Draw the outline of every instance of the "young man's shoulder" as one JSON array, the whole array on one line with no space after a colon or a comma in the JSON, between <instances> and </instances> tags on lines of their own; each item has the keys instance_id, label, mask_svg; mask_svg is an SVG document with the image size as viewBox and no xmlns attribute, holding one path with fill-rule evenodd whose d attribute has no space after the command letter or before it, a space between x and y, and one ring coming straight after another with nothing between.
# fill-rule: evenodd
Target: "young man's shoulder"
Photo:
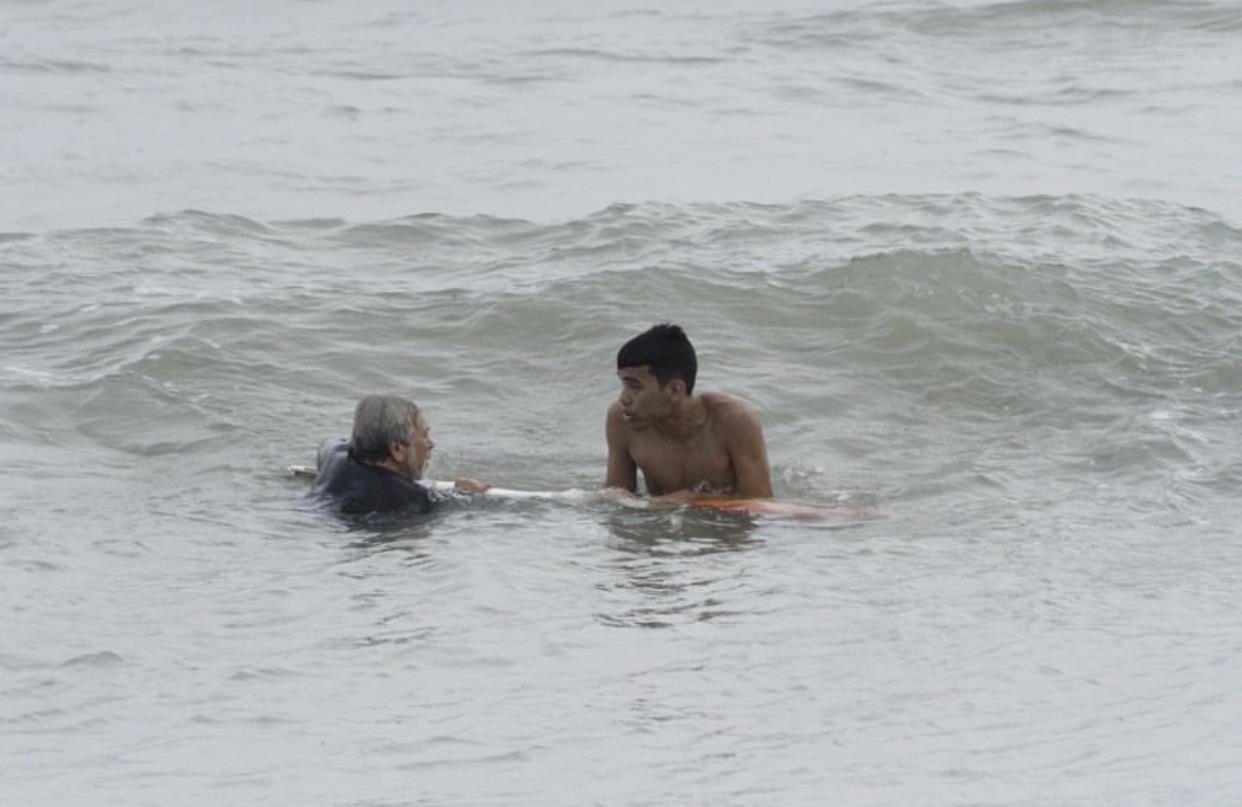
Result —
<instances>
[{"instance_id":1,"label":"young man's shoulder","mask_svg":"<svg viewBox=\"0 0 1242 807\"><path fill-rule=\"evenodd\" d=\"M740 422L758 422L758 414L752 405L740 397L720 392L704 392L700 396L706 405L709 418L714 421L729 424L736 424Z\"/></svg>"}]
</instances>

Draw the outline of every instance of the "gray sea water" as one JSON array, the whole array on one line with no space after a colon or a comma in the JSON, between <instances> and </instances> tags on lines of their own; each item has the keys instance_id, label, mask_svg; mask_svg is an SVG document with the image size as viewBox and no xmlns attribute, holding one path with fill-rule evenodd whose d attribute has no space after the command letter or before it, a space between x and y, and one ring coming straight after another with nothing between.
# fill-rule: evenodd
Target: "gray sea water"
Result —
<instances>
[{"instance_id":1,"label":"gray sea water","mask_svg":"<svg viewBox=\"0 0 1242 807\"><path fill-rule=\"evenodd\" d=\"M130 2L11 0L0 5L0 799L14 805L674 805L1222 805L1242 803L1242 529L1242 343L1242 47L1242 6L1204 1L553 3ZM425 522L352 527L304 509L287 464L310 462L321 438L346 433L356 397L381 390L415 397L433 424L435 478L473 475L515 489L591 488L603 481L603 414L616 393L615 349L638 330L667 319L684 325L700 351L700 387L743 395L762 413L779 498L878 508L883 519L804 521L555 502L477 501Z\"/></svg>"}]
</instances>

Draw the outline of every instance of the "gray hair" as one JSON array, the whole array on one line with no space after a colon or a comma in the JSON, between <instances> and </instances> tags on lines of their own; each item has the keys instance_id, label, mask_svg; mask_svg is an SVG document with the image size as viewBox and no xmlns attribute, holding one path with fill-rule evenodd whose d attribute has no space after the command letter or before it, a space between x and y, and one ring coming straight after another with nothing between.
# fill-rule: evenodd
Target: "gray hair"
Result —
<instances>
[{"instance_id":1,"label":"gray hair","mask_svg":"<svg viewBox=\"0 0 1242 807\"><path fill-rule=\"evenodd\" d=\"M415 423L420 414L418 406L408 399L389 395L369 395L360 400L355 408L352 433L349 445L349 455L356 460L370 464L382 462L388 458L391 443L396 442L408 445L412 442L411 424Z\"/></svg>"}]
</instances>

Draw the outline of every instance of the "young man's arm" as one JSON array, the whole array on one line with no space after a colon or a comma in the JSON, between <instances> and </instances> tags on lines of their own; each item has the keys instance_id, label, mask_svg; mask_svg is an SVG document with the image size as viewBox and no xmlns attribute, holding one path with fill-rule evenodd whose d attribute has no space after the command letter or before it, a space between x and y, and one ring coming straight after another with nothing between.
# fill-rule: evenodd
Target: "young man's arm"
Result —
<instances>
[{"instance_id":1,"label":"young man's arm","mask_svg":"<svg viewBox=\"0 0 1242 807\"><path fill-rule=\"evenodd\" d=\"M608 457L605 486L609 488L620 488L633 493L637 493L637 468L629 454L626 442L626 426L619 403L614 402L609 409L606 421L606 435L608 447Z\"/></svg>"},{"instance_id":2,"label":"young man's arm","mask_svg":"<svg viewBox=\"0 0 1242 807\"><path fill-rule=\"evenodd\" d=\"M749 405L739 401L728 415L724 424L728 450L733 467L736 482L733 494L740 498L772 498L773 492L770 477L770 470L761 423L757 414Z\"/></svg>"}]
</instances>

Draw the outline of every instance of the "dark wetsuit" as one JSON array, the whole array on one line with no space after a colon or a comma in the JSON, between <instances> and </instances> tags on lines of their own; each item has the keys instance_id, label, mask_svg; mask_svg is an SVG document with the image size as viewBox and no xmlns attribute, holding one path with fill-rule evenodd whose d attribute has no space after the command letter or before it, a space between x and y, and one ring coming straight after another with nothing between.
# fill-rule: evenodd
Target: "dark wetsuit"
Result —
<instances>
[{"instance_id":1,"label":"dark wetsuit","mask_svg":"<svg viewBox=\"0 0 1242 807\"><path fill-rule=\"evenodd\" d=\"M399 511L421 514L430 513L435 503L427 489L391 470L361 463L349 457L346 442L328 439L319 449L317 461L318 478L308 496L329 504L340 513L354 515L382 512L391 513Z\"/></svg>"}]
</instances>

